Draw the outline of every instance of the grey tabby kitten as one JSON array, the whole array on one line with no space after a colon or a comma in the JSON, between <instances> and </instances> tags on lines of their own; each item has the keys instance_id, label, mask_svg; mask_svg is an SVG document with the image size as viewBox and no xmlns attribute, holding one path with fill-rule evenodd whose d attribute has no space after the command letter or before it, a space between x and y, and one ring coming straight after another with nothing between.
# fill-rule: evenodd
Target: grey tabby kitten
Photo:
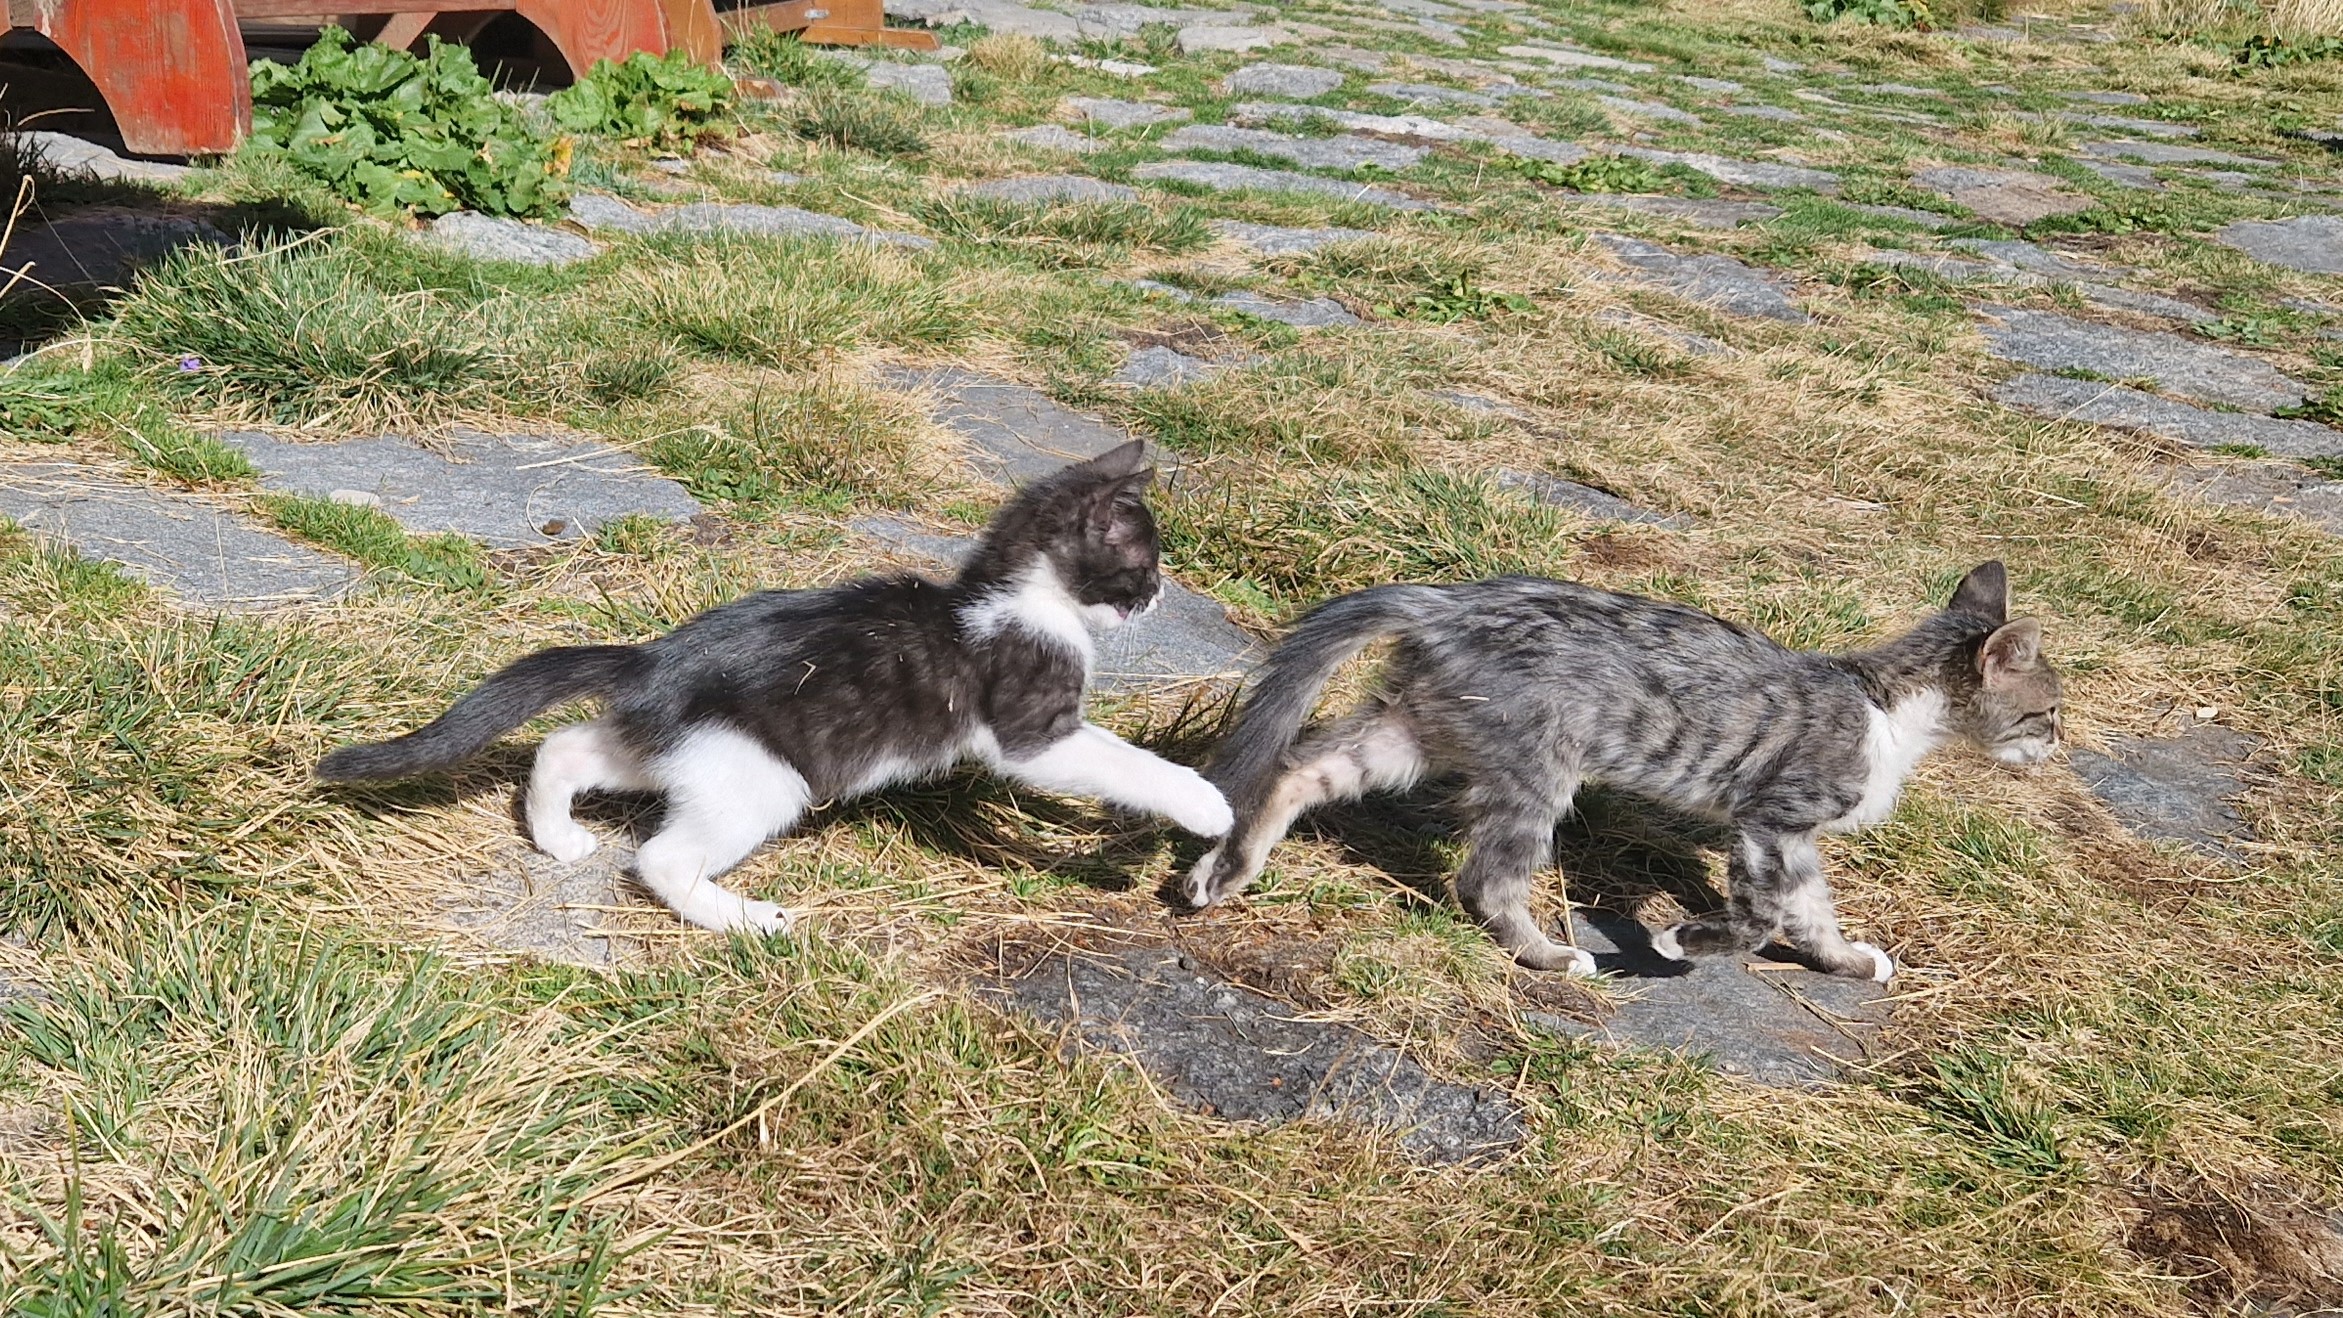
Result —
<instances>
[{"instance_id":1,"label":"grey tabby kitten","mask_svg":"<svg viewBox=\"0 0 2343 1318\"><path fill-rule=\"evenodd\" d=\"M770 837L790 830L810 806L929 777L972 759L1017 782L1161 815L1206 838L1225 834L1231 815L1220 794L1196 772L1129 744L1082 717L1096 627L1116 627L1160 600L1158 531L1142 494L1154 475L1137 440L1024 487L1001 509L953 582L910 576L873 577L820 589L762 591L714 608L645 644L558 647L524 657L490 677L427 726L388 742L339 748L319 761L317 776L332 781L396 778L455 766L548 707L591 696L606 701L604 716L555 731L540 746L528 791L527 821L538 848L563 861L585 857L598 842L570 813L577 794L659 791L668 799L661 829L636 852L637 877L684 920L706 928L777 932L791 920L775 903L744 898L714 882Z\"/></svg>"},{"instance_id":2,"label":"grey tabby kitten","mask_svg":"<svg viewBox=\"0 0 2343 1318\"><path fill-rule=\"evenodd\" d=\"M1593 974L1591 956L1548 939L1527 910L1531 874L1548 860L1553 832L1581 783L1592 780L1728 821L1738 833L1729 861L1729 909L1683 922L1653 937L1654 950L1673 959L1753 949L1780 935L1830 974L1888 980L1894 963L1879 949L1843 938L1816 847L1817 835L1863 828L1887 818L1917 761L1955 735L2009 765L2033 765L2051 755L2060 737L2060 677L2042 655L2039 623L2008 619L2004 565L1990 561L1969 572L1944 610L1877 648L1842 655L1792 651L1757 632L1683 605L1524 576L1449 586L1390 585L1340 597L1305 615L1266 663L1211 771L1237 814L1232 833L1193 867L1187 897L1202 908L1242 891L1302 810L1450 771L1464 776L1469 851L1455 882L1460 903L1523 965ZM1296 745L1304 721L1331 674L1374 639L1399 638L1381 693Z\"/></svg>"}]
</instances>

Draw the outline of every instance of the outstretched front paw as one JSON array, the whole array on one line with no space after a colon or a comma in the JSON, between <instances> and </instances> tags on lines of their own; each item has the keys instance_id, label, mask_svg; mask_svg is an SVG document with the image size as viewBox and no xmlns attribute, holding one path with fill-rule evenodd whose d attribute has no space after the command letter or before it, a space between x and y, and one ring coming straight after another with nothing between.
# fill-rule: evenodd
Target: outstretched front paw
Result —
<instances>
[{"instance_id":1,"label":"outstretched front paw","mask_svg":"<svg viewBox=\"0 0 2343 1318\"><path fill-rule=\"evenodd\" d=\"M747 932L768 935L788 932L795 919L790 912L773 902L743 898L741 918L735 927Z\"/></svg>"},{"instance_id":2,"label":"outstretched front paw","mask_svg":"<svg viewBox=\"0 0 2343 1318\"><path fill-rule=\"evenodd\" d=\"M1878 947L1861 941L1852 941L1847 945L1857 952L1867 955L1870 959L1869 978L1874 982L1884 984L1890 982L1896 971L1896 966L1890 955ZM1859 968L1847 977L1858 977L1862 974Z\"/></svg>"},{"instance_id":3,"label":"outstretched front paw","mask_svg":"<svg viewBox=\"0 0 2343 1318\"><path fill-rule=\"evenodd\" d=\"M1191 770L1181 769L1171 782L1160 807L1163 814L1184 830L1205 838L1224 837L1234 825L1233 812L1221 792L1201 775Z\"/></svg>"},{"instance_id":4,"label":"outstretched front paw","mask_svg":"<svg viewBox=\"0 0 2343 1318\"><path fill-rule=\"evenodd\" d=\"M573 862L582 860L598 849L598 840L592 832L572 820L565 820L558 824L534 830L534 841L539 850L558 861Z\"/></svg>"}]
</instances>

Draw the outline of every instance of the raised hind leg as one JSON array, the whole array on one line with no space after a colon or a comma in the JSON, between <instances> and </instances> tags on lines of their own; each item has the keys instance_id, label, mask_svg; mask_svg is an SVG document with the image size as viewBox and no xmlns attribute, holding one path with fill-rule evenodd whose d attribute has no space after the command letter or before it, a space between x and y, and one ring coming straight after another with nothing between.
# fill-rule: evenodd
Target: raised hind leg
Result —
<instances>
[{"instance_id":1,"label":"raised hind leg","mask_svg":"<svg viewBox=\"0 0 2343 1318\"><path fill-rule=\"evenodd\" d=\"M1733 953L1755 949L1779 933L1833 975L1885 981L1893 975L1893 961L1875 946L1847 941L1839 930L1829 888L1811 834L1782 834L1743 829L1728 868L1729 897L1727 910L1686 920L1653 937L1653 950L1673 959Z\"/></svg>"},{"instance_id":2,"label":"raised hind leg","mask_svg":"<svg viewBox=\"0 0 2343 1318\"><path fill-rule=\"evenodd\" d=\"M1192 867L1187 888L1188 901L1200 909L1238 894L1257 877L1271 848L1284 837L1302 811L1333 801L1355 799L1373 790L1405 788L1422 776L1426 766L1425 752L1405 715L1379 702L1346 716L1305 740L1289 756L1290 764L1258 805L1234 801L1238 815L1228 835Z\"/></svg>"},{"instance_id":3,"label":"raised hind leg","mask_svg":"<svg viewBox=\"0 0 2343 1318\"><path fill-rule=\"evenodd\" d=\"M570 810L577 794L590 791L648 791L655 785L639 761L607 724L589 721L558 730L543 741L534 763L525 806L531 837L540 850L562 861L576 861L592 853L599 843L595 835L574 820Z\"/></svg>"},{"instance_id":4,"label":"raised hind leg","mask_svg":"<svg viewBox=\"0 0 2343 1318\"><path fill-rule=\"evenodd\" d=\"M803 813L811 793L802 776L747 735L724 729L706 728L692 734L680 747L651 766L669 800L664 826L637 851L636 870L641 883L687 922L707 929L776 933L789 927L790 915L775 903L743 898L712 881L739 863L767 839L790 828Z\"/></svg>"},{"instance_id":5,"label":"raised hind leg","mask_svg":"<svg viewBox=\"0 0 2343 1318\"><path fill-rule=\"evenodd\" d=\"M1468 833L1469 850L1455 881L1457 900L1522 966L1591 976L1597 969L1590 953L1555 942L1539 926L1527 905L1535 874L1549 861L1555 827L1574 795L1576 781L1547 779L1516 767L1504 771L1486 766L1475 773L1464 803L1471 817Z\"/></svg>"}]
</instances>

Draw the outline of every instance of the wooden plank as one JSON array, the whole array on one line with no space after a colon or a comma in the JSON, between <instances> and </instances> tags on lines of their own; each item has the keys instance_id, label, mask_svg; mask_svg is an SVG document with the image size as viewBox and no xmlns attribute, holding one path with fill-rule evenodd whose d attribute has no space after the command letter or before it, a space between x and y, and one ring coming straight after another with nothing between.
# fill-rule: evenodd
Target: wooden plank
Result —
<instances>
[{"instance_id":1,"label":"wooden plank","mask_svg":"<svg viewBox=\"0 0 2343 1318\"><path fill-rule=\"evenodd\" d=\"M829 11L821 20L812 23L801 33L801 39L809 42L852 45L877 44L913 50L936 50L939 43L932 34L908 29L890 29L885 26L883 0L830 0L824 7Z\"/></svg>"},{"instance_id":2,"label":"wooden plank","mask_svg":"<svg viewBox=\"0 0 2343 1318\"><path fill-rule=\"evenodd\" d=\"M75 60L103 96L128 150L137 154L201 155L231 152L249 132L251 103L245 52L230 0L60 0L48 14L33 12L31 26L48 37Z\"/></svg>"},{"instance_id":3,"label":"wooden plank","mask_svg":"<svg viewBox=\"0 0 2343 1318\"><path fill-rule=\"evenodd\" d=\"M711 65L721 62L725 42L725 30L718 20L710 0L660 0L661 17L669 50L682 49L696 62Z\"/></svg>"},{"instance_id":4,"label":"wooden plank","mask_svg":"<svg viewBox=\"0 0 2343 1318\"><path fill-rule=\"evenodd\" d=\"M637 49L663 55L669 48L667 27L657 0L516 0L512 7L547 36L561 53L575 76L583 76L600 59L621 61Z\"/></svg>"},{"instance_id":5,"label":"wooden plank","mask_svg":"<svg viewBox=\"0 0 2343 1318\"><path fill-rule=\"evenodd\" d=\"M404 12L391 15L371 40L394 49L404 51L410 49L430 25L436 15L428 12Z\"/></svg>"},{"instance_id":6,"label":"wooden plank","mask_svg":"<svg viewBox=\"0 0 2343 1318\"><path fill-rule=\"evenodd\" d=\"M392 0L378 8L344 11L348 13L431 14L450 12L509 11L517 8L517 0ZM235 13L239 18L268 19L315 16L318 0L234 0Z\"/></svg>"}]
</instances>

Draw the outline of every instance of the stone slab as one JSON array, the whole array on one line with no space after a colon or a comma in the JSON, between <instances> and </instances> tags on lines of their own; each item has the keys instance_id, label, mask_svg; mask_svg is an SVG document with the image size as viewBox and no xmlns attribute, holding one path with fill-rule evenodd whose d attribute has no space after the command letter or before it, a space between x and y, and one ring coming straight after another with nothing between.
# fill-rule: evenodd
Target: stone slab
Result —
<instances>
[{"instance_id":1,"label":"stone slab","mask_svg":"<svg viewBox=\"0 0 2343 1318\"><path fill-rule=\"evenodd\" d=\"M1595 323L1660 339L1691 356L1710 357L1731 355L1735 350L1728 345L1710 337L1689 331L1660 319L1622 307L1611 307L1598 312L1593 318Z\"/></svg>"},{"instance_id":2,"label":"stone slab","mask_svg":"<svg viewBox=\"0 0 2343 1318\"><path fill-rule=\"evenodd\" d=\"M2280 162L2263 158L2249 157L2207 148L2184 146L2161 142L2145 142L2112 140L2080 143L2074 149L2085 156L2109 157L2163 165L2200 163L2276 167Z\"/></svg>"},{"instance_id":3,"label":"stone slab","mask_svg":"<svg viewBox=\"0 0 2343 1318\"><path fill-rule=\"evenodd\" d=\"M1141 195L1138 189L1081 175L1056 174L1003 178L970 185L957 190L960 196L1034 205L1118 203L1136 201Z\"/></svg>"},{"instance_id":4,"label":"stone slab","mask_svg":"<svg viewBox=\"0 0 2343 1318\"><path fill-rule=\"evenodd\" d=\"M20 146L29 145L50 166L61 174L82 175L101 181L170 184L184 179L192 171L185 165L125 158L101 144L67 134L43 130L25 130L12 134Z\"/></svg>"},{"instance_id":5,"label":"stone slab","mask_svg":"<svg viewBox=\"0 0 2343 1318\"><path fill-rule=\"evenodd\" d=\"M627 941L608 927L625 908L659 909L628 877L634 850L631 841L604 837L602 846L581 861L561 862L527 847L492 872L467 880L445 898L441 908L451 925L490 946L551 961L603 968L618 962Z\"/></svg>"},{"instance_id":6,"label":"stone slab","mask_svg":"<svg viewBox=\"0 0 2343 1318\"><path fill-rule=\"evenodd\" d=\"M1067 152L1080 155L1093 154L1107 148L1110 144L1058 124L1044 124L1013 131L1003 134L1004 139L1034 148Z\"/></svg>"},{"instance_id":7,"label":"stone slab","mask_svg":"<svg viewBox=\"0 0 2343 1318\"><path fill-rule=\"evenodd\" d=\"M696 203L652 211L641 210L605 193L585 192L573 196L568 216L588 229L611 229L640 234L667 232L703 233L722 232L751 235L832 237L924 249L934 247L934 240L919 235L871 229L847 219L791 207L736 203Z\"/></svg>"},{"instance_id":8,"label":"stone slab","mask_svg":"<svg viewBox=\"0 0 2343 1318\"><path fill-rule=\"evenodd\" d=\"M2077 775L2129 831L2147 839L2174 842L2236 864L2244 858L2236 844L2253 841L2256 835L2230 801L2245 791L2238 770L2263 745L2258 737L2210 723L2197 723L2174 736L2158 738L2111 737L2104 754L2079 747L2070 751L2069 760Z\"/></svg>"},{"instance_id":9,"label":"stone slab","mask_svg":"<svg viewBox=\"0 0 2343 1318\"><path fill-rule=\"evenodd\" d=\"M1486 133L1427 116L1415 115L1381 115L1333 108L1272 102L1240 102L1228 107L1230 120L1243 124L1279 123L1296 124L1316 123L1331 124L1351 133L1371 133L1439 141L1482 140ZM1516 134L1525 131L1507 122L1503 128Z\"/></svg>"},{"instance_id":10,"label":"stone slab","mask_svg":"<svg viewBox=\"0 0 2343 1318\"><path fill-rule=\"evenodd\" d=\"M2057 93L2063 98L2073 101L2105 105L2134 106L2150 104L2150 98L2137 93L2113 91L2075 90Z\"/></svg>"},{"instance_id":11,"label":"stone slab","mask_svg":"<svg viewBox=\"0 0 2343 1318\"><path fill-rule=\"evenodd\" d=\"M1878 218L1906 223L1934 231L1948 227L1956 222L1953 217L1934 212L1902 206L1841 201L1837 204L1847 209Z\"/></svg>"},{"instance_id":12,"label":"stone slab","mask_svg":"<svg viewBox=\"0 0 2343 1318\"><path fill-rule=\"evenodd\" d=\"M1060 114L1108 129L1125 129L1193 119L1193 111L1187 108L1109 98L1076 96L1066 98L1060 105Z\"/></svg>"},{"instance_id":13,"label":"stone slab","mask_svg":"<svg viewBox=\"0 0 2343 1318\"><path fill-rule=\"evenodd\" d=\"M20 227L0 253L0 288L8 288L18 271L25 273L10 295L24 295L43 285L58 290L123 286L138 269L150 266L182 248L198 246L228 247L233 241L211 225L189 217L104 206L75 212L40 227Z\"/></svg>"},{"instance_id":14,"label":"stone slab","mask_svg":"<svg viewBox=\"0 0 2343 1318\"><path fill-rule=\"evenodd\" d=\"M1588 193L1569 196L1571 202L1674 219L1702 228L1727 230L1776 218L1784 212L1779 207L1764 203L1637 194L1614 194Z\"/></svg>"},{"instance_id":15,"label":"stone slab","mask_svg":"<svg viewBox=\"0 0 2343 1318\"><path fill-rule=\"evenodd\" d=\"M1480 108L1494 108L1498 103L1498 97L1486 93L1431 84L1400 82L1377 82L1365 87L1368 92L1398 100L1429 105L1456 105Z\"/></svg>"},{"instance_id":16,"label":"stone slab","mask_svg":"<svg viewBox=\"0 0 2343 1318\"><path fill-rule=\"evenodd\" d=\"M1262 63L1241 68L1222 80L1219 90L1228 95L1265 95L1305 101L1326 94L1342 86L1345 76L1338 70L1286 64Z\"/></svg>"},{"instance_id":17,"label":"stone slab","mask_svg":"<svg viewBox=\"0 0 2343 1318\"><path fill-rule=\"evenodd\" d=\"M1303 300L1272 299L1249 291L1236 291L1212 299L1212 304L1249 315L1298 328L1311 329L1355 326L1363 322L1332 298L1318 298Z\"/></svg>"},{"instance_id":18,"label":"stone slab","mask_svg":"<svg viewBox=\"0 0 2343 1318\"><path fill-rule=\"evenodd\" d=\"M361 575L347 562L290 540L192 496L167 494L120 481L70 462L37 462L0 466L0 513L35 534L61 544L88 560L114 563L190 606L242 610L329 600L345 593Z\"/></svg>"},{"instance_id":19,"label":"stone slab","mask_svg":"<svg viewBox=\"0 0 2343 1318\"><path fill-rule=\"evenodd\" d=\"M1654 65L1579 50L1539 44L1500 46L1499 53L1518 59L1537 61L1561 67L1576 68L1596 68L1638 73L1656 72Z\"/></svg>"},{"instance_id":20,"label":"stone slab","mask_svg":"<svg viewBox=\"0 0 2343 1318\"><path fill-rule=\"evenodd\" d=\"M1802 122L1807 117L1794 110L1770 105L1729 105L1720 107L1718 112L1741 117L1757 118L1780 122Z\"/></svg>"},{"instance_id":21,"label":"stone slab","mask_svg":"<svg viewBox=\"0 0 2343 1318\"><path fill-rule=\"evenodd\" d=\"M1592 236L1597 246L1634 272L1630 278L1684 299L1713 307L1730 315L1806 324L1812 318L1789 299L1790 283L1781 275L1756 269L1731 258L1715 254L1681 255L1659 245L1619 235L1598 233Z\"/></svg>"},{"instance_id":22,"label":"stone slab","mask_svg":"<svg viewBox=\"0 0 2343 1318\"><path fill-rule=\"evenodd\" d=\"M2174 488L2209 504L2246 508L2302 521L2330 535L2343 536L2343 480L2321 479L2290 463L2231 463L2219 467L2183 468L2175 475Z\"/></svg>"},{"instance_id":23,"label":"stone slab","mask_svg":"<svg viewBox=\"0 0 2343 1318\"><path fill-rule=\"evenodd\" d=\"M1612 912L1578 911L1571 917L1575 943L1593 954L1599 971L1614 976L1609 986L1622 1000L1593 1024L1543 1012L1523 1013L1527 1022L1555 1032L1619 1046L1654 1048L1706 1059L1720 1072L1779 1087L1809 1086L1836 1078L1842 1065L1868 1056L1886 1015L1887 986L1819 974L1761 952L1683 962L1669 962L1650 950L1649 931L1636 921Z\"/></svg>"},{"instance_id":24,"label":"stone slab","mask_svg":"<svg viewBox=\"0 0 2343 1318\"><path fill-rule=\"evenodd\" d=\"M583 236L563 229L468 211L459 211L439 216L417 236L431 245L479 259L552 267L566 266L590 259L603 249Z\"/></svg>"},{"instance_id":25,"label":"stone slab","mask_svg":"<svg viewBox=\"0 0 2343 1318\"><path fill-rule=\"evenodd\" d=\"M1775 163L1743 161L1701 152L1672 151L1630 146L1612 148L1619 154L1632 156L1656 164L1678 164L1730 184L1772 190L1806 189L1826 195L1836 194L1842 185L1839 176L1827 170Z\"/></svg>"},{"instance_id":26,"label":"stone slab","mask_svg":"<svg viewBox=\"0 0 2343 1318\"><path fill-rule=\"evenodd\" d=\"M2082 260L2029 241L1957 238L1949 240L1947 245L1977 254L1989 260L2021 270L2057 279L2075 280L2112 278L2126 272L2092 261Z\"/></svg>"},{"instance_id":27,"label":"stone slab","mask_svg":"<svg viewBox=\"0 0 2343 1318\"><path fill-rule=\"evenodd\" d=\"M2343 275L2343 215L2307 215L2278 221L2237 221L2214 232L2215 240L2264 262L2303 272Z\"/></svg>"},{"instance_id":28,"label":"stone slab","mask_svg":"<svg viewBox=\"0 0 2343 1318\"><path fill-rule=\"evenodd\" d=\"M2125 187L2154 192L2161 192L2167 190L2165 185L2156 178L2153 170L2146 166L2088 159L2079 159L2076 164L2101 178Z\"/></svg>"},{"instance_id":29,"label":"stone slab","mask_svg":"<svg viewBox=\"0 0 2343 1318\"><path fill-rule=\"evenodd\" d=\"M1129 441L1133 436L1125 429L1061 405L1037 389L974 371L948 367L923 370L889 368L879 373L882 382L895 390L925 392L933 397L932 415L938 423L962 437L970 446L969 458L977 471L988 480L1003 485L1021 484L1045 476L1065 465L1095 457Z\"/></svg>"},{"instance_id":30,"label":"stone slab","mask_svg":"<svg viewBox=\"0 0 2343 1318\"><path fill-rule=\"evenodd\" d=\"M2000 404L2053 420L2073 420L2155 435L2197 448L2250 444L2274 455L2298 458L2343 456L2343 432L2312 422L2206 410L2121 385L2038 374L2024 374L1998 385L1991 396Z\"/></svg>"},{"instance_id":31,"label":"stone slab","mask_svg":"<svg viewBox=\"0 0 2343 1318\"><path fill-rule=\"evenodd\" d=\"M1312 1020L1290 1007L1221 979L1172 946L1152 946L1097 953L1059 953L1045 956L1020 975L985 986L1001 1004L1067 1030L1071 1045L1129 1055L1179 1102L1232 1121L1279 1123L1307 1120L1362 1124L1391 1130L1414 1156L1435 1163L1479 1162L1501 1156L1528 1136L1521 1111L1501 1090L1440 1080L1403 1052L1340 1023Z\"/></svg>"},{"instance_id":32,"label":"stone slab","mask_svg":"<svg viewBox=\"0 0 2343 1318\"><path fill-rule=\"evenodd\" d=\"M609 522L634 514L681 522L703 510L681 485L660 475L627 450L573 436L502 436L464 430L429 448L405 438L386 436L321 443L297 443L255 432L225 432L220 439L244 452L260 470L263 487L324 499L358 493L414 534L455 533L497 548L522 548L588 536Z\"/></svg>"},{"instance_id":33,"label":"stone slab","mask_svg":"<svg viewBox=\"0 0 2343 1318\"><path fill-rule=\"evenodd\" d=\"M1625 116L1665 122L1699 125L1703 122L1698 115L1662 103L1610 95L1599 95L1594 99L1606 109Z\"/></svg>"},{"instance_id":34,"label":"stone slab","mask_svg":"<svg viewBox=\"0 0 2343 1318\"><path fill-rule=\"evenodd\" d=\"M1238 52L1269 47L1280 43L1283 34L1272 28L1245 26L1197 26L1182 28L1176 41L1181 52L1188 55L1210 52Z\"/></svg>"},{"instance_id":35,"label":"stone slab","mask_svg":"<svg viewBox=\"0 0 2343 1318\"><path fill-rule=\"evenodd\" d=\"M1108 384L1151 389L1171 389L1208 378L1230 368L1225 364L1191 357L1165 346L1146 346L1132 352L1118 371L1107 379Z\"/></svg>"},{"instance_id":36,"label":"stone slab","mask_svg":"<svg viewBox=\"0 0 2343 1318\"><path fill-rule=\"evenodd\" d=\"M1982 218L1999 223L2022 226L2047 218L2089 210L2098 203L2093 198L2073 191L2054 177L2021 170L1940 167L1918 171L1912 177L1913 184L1965 208Z\"/></svg>"},{"instance_id":37,"label":"stone slab","mask_svg":"<svg viewBox=\"0 0 2343 1318\"><path fill-rule=\"evenodd\" d=\"M1124 694L1204 683L1235 682L1263 656L1253 638L1228 620L1226 610L1217 602L1166 577L1159 606L1117 628L1094 632L1093 687L1104 692ZM956 568L975 547L975 538L937 535L898 519L871 516L850 523L856 531L890 547Z\"/></svg>"},{"instance_id":38,"label":"stone slab","mask_svg":"<svg viewBox=\"0 0 2343 1318\"><path fill-rule=\"evenodd\" d=\"M1425 148L1357 137L1296 137L1267 130L1220 125L1188 125L1168 134L1159 144L1164 150L1177 153L1242 151L1273 157L1307 168L1347 170L1368 166L1395 171L1413 167L1427 153Z\"/></svg>"},{"instance_id":39,"label":"stone slab","mask_svg":"<svg viewBox=\"0 0 2343 1318\"><path fill-rule=\"evenodd\" d=\"M1745 85L1735 80L1717 78L1685 75L1680 77L1681 81L1697 90L1719 94L1737 93L1745 90Z\"/></svg>"},{"instance_id":40,"label":"stone slab","mask_svg":"<svg viewBox=\"0 0 2343 1318\"><path fill-rule=\"evenodd\" d=\"M1277 170L1228 163L1176 161L1145 164L1132 169L1134 179L1182 183L1215 191L1244 191L1248 190L1302 192L1405 211L1430 211L1438 208L1431 203L1375 186Z\"/></svg>"},{"instance_id":41,"label":"stone slab","mask_svg":"<svg viewBox=\"0 0 2343 1318\"><path fill-rule=\"evenodd\" d=\"M1981 326L1988 350L1997 357L2047 371L2080 370L2111 380L2150 378L2171 394L2265 413L2303 402L2305 387L2255 357L2163 332L2144 332L2077 319L2056 313L1990 305L1982 309L1989 319Z\"/></svg>"},{"instance_id":42,"label":"stone slab","mask_svg":"<svg viewBox=\"0 0 2343 1318\"><path fill-rule=\"evenodd\" d=\"M1266 255L1282 255L1313 252L1330 244L1378 238L1382 236L1373 231L1338 227L1314 228L1279 226L1225 220L1212 222L1211 228L1217 236L1240 244Z\"/></svg>"},{"instance_id":43,"label":"stone slab","mask_svg":"<svg viewBox=\"0 0 2343 1318\"><path fill-rule=\"evenodd\" d=\"M954 99L949 71L939 65L873 61L864 70L867 84L874 89L903 96L919 104L938 107L951 105Z\"/></svg>"},{"instance_id":44,"label":"stone slab","mask_svg":"<svg viewBox=\"0 0 2343 1318\"><path fill-rule=\"evenodd\" d=\"M2093 306L2195 324L2212 323L2223 318L2221 313L2191 302L2139 290L2092 283L2076 284L2076 291Z\"/></svg>"},{"instance_id":45,"label":"stone slab","mask_svg":"<svg viewBox=\"0 0 2343 1318\"><path fill-rule=\"evenodd\" d=\"M1687 519L1644 508L1618 496L1591 486L1547 474L1500 468L1494 477L1498 488L1517 492L1537 502L1570 510L1595 520L1659 526L1674 530L1685 530L1690 524Z\"/></svg>"}]
</instances>

